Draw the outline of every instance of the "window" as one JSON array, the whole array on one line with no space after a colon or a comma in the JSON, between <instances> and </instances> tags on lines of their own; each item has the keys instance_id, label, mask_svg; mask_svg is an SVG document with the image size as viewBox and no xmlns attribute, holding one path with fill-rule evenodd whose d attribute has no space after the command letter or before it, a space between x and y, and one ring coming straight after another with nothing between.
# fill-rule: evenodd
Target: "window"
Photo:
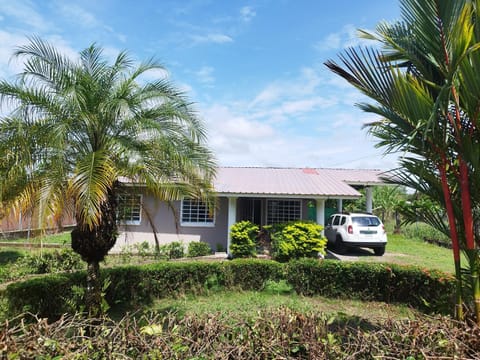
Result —
<instances>
[{"instance_id":1,"label":"window","mask_svg":"<svg viewBox=\"0 0 480 360\"><path fill-rule=\"evenodd\" d=\"M380 220L376 217L370 216L368 217L352 217L352 222L357 225L362 226L379 226L380 224Z\"/></svg>"},{"instance_id":2,"label":"window","mask_svg":"<svg viewBox=\"0 0 480 360\"><path fill-rule=\"evenodd\" d=\"M142 195L138 194L122 194L118 196L118 203L117 216L119 223L127 225L140 225L141 219Z\"/></svg>"},{"instance_id":3,"label":"window","mask_svg":"<svg viewBox=\"0 0 480 360\"><path fill-rule=\"evenodd\" d=\"M299 220L301 219L301 200L267 200L267 224L273 224Z\"/></svg>"},{"instance_id":4,"label":"window","mask_svg":"<svg viewBox=\"0 0 480 360\"><path fill-rule=\"evenodd\" d=\"M181 205L181 226L214 226L214 211L210 211L207 204L205 202L193 199L183 199Z\"/></svg>"},{"instance_id":5,"label":"window","mask_svg":"<svg viewBox=\"0 0 480 360\"><path fill-rule=\"evenodd\" d=\"M338 226L340 223L341 216L337 215L338 216L335 216L333 223L333 225Z\"/></svg>"}]
</instances>

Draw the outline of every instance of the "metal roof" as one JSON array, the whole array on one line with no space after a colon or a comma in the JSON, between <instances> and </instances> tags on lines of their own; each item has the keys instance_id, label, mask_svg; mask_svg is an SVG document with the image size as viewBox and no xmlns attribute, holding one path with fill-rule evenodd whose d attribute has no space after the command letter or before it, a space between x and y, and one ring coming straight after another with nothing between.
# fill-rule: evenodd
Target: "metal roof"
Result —
<instances>
[{"instance_id":1,"label":"metal roof","mask_svg":"<svg viewBox=\"0 0 480 360\"><path fill-rule=\"evenodd\" d=\"M297 196L355 198L360 196L359 192L350 185L382 185L381 171L377 170L320 169L308 168L272 168L250 167L218 167L214 186L218 194L269 196Z\"/></svg>"}]
</instances>

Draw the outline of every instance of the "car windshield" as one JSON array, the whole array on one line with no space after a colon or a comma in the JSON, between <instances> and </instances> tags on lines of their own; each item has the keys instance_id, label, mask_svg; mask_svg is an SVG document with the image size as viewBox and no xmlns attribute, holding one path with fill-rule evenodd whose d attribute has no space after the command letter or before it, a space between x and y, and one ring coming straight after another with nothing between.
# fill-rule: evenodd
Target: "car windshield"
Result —
<instances>
[{"instance_id":1,"label":"car windshield","mask_svg":"<svg viewBox=\"0 0 480 360\"><path fill-rule=\"evenodd\" d=\"M376 226L380 225L380 221L377 217L367 216L357 216L352 218L353 225L354 224L361 226Z\"/></svg>"}]
</instances>

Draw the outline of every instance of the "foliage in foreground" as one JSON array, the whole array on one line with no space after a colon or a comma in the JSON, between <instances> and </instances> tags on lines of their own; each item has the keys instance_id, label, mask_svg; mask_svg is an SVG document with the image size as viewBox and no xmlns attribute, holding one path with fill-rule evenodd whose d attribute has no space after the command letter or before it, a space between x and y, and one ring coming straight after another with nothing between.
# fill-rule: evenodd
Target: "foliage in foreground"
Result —
<instances>
[{"instance_id":1,"label":"foliage in foreground","mask_svg":"<svg viewBox=\"0 0 480 360\"><path fill-rule=\"evenodd\" d=\"M342 315L330 315L314 313L304 314L284 308L276 310L261 312L254 318L232 317L227 321L218 314L177 316L173 313L163 316L150 314L142 316L130 315L117 322L107 319L85 319L78 315L63 317L50 325L45 319L34 318L31 323L21 321L26 315L5 323L3 334L4 345L0 351L0 356L11 358L51 358L63 356L68 359L141 358L158 359L252 359L279 358L340 359L405 358L414 359L437 358L475 358L480 347L480 328L474 325L470 327L463 323L454 322L446 318L424 318L406 321L389 320L381 325Z\"/></svg>"}]
</instances>

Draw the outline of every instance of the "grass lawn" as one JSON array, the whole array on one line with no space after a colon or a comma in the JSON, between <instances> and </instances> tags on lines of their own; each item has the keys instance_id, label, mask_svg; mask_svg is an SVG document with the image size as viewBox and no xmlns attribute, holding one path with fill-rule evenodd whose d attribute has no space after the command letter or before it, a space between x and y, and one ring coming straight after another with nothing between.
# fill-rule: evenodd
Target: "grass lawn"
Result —
<instances>
[{"instance_id":1,"label":"grass lawn","mask_svg":"<svg viewBox=\"0 0 480 360\"><path fill-rule=\"evenodd\" d=\"M427 243L420 239L416 238L411 239L398 234L392 234L388 236L388 242L385 255L381 257L371 256L362 256L359 260L369 262L386 262L407 265L415 265L431 269L435 269L447 272L454 273L453 253L451 249L447 249L439 246Z\"/></svg>"},{"instance_id":2,"label":"grass lawn","mask_svg":"<svg viewBox=\"0 0 480 360\"><path fill-rule=\"evenodd\" d=\"M29 239L25 238L13 239L1 239L2 242L22 243L24 244L28 243L37 244L43 243L44 244L53 244L68 245L71 243L70 232L64 232L62 233L54 234L43 236L33 237Z\"/></svg>"},{"instance_id":3,"label":"grass lawn","mask_svg":"<svg viewBox=\"0 0 480 360\"><path fill-rule=\"evenodd\" d=\"M146 309L142 308L142 312L152 312L166 315L172 313L177 317L192 316L202 316L210 314L215 314L228 321L229 318L247 318L251 319L259 316L259 312L272 311L281 308L287 308L293 311L304 314L310 313L325 314L329 317L334 316L364 320L371 322L380 323L388 319L414 319L418 312L404 305L387 304L382 302L370 302L348 299L336 299L317 296L309 297L298 295L282 280L280 283L270 282L263 291L213 291L206 296L188 295L178 298L165 298L155 300L153 304ZM119 319L123 317L128 309L118 308L111 311L112 316Z\"/></svg>"}]
</instances>

